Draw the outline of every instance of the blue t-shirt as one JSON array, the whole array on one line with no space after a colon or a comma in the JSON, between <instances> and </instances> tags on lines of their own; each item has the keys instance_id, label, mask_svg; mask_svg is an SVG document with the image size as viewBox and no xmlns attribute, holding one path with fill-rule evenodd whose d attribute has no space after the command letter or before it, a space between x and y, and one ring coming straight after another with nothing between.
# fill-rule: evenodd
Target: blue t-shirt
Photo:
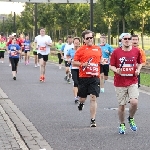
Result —
<instances>
[{"instance_id":1,"label":"blue t-shirt","mask_svg":"<svg viewBox=\"0 0 150 150\"><path fill-rule=\"evenodd\" d=\"M109 60L110 62L109 58L113 51L113 49L110 45L106 43L107 44L103 45L98 44L99 48L100 47L102 51L102 57L106 60L106 64L109 64Z\"/></svg>"},{"instance_id":2,"label":"blue t-shirt","mask_svg":"<svg viewBox=\"0 0 150 150\"><path fill-rule=\"evenodd\" d=\"M75 50L72 48L68 50L67 55L71 57L71 60L73 60L75 55L76 50ZM70 68L73 69L80 69L77 67L72 67L72 65L70 65Z\"/></svg>"},{"instance_id":3,"label":"blue t-shirt","mask_svg":"<svg viewBox=\"0 0 150 150\"><path fill-rule=\"evenodd\" d=\"M14 58L19 58L19 53L15 52L20 50L20 46L17 44L11 44L8 46L8 50L10 51L9 57Z\"/></svg>"},{"instance_id":4,"label":"blue t-shirt","mask_svg":"<svg viewBox=\"0 0 150 150\"><path fill-rule=\"evenodd\" d=\"M30 51L30 40L25 40L24 43L24 50L26 51Z\"/></svg>"}]
</instances>

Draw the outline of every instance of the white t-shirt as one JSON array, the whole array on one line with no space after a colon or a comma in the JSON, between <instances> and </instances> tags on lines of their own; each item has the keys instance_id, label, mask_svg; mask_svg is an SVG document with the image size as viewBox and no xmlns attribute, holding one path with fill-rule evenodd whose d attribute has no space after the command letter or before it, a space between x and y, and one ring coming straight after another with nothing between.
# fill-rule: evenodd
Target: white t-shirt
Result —
<instances>
[{"instance_id":1,"label":"white t-shirt","mask_svg":"<svg viewBox=\"0 0 150 150\"><path fill-rule=\"evenodd\" d=\"M70 45L67 43L66 43L63 50L64 54L64 60L67 60L66 56L67 54L69 49L74 48L74 44L73 43Z\"/></svg>"},{"instance_id":2,"label":"white t-shirt","mask_svg":"<svg viewBox=\"0 0 150 150\"><path fill-rule=\"evenodd\" d=\"M50 46L49 46L44 43L48 42L46 43L52 43L51 37L47 35L43 36L39 35L37 37L36 35L34 42L38 43L37 44L37 49L38 47L37 53L39 53L43 55L48 55L50 52Z\"/></svg>"}]
</instances>

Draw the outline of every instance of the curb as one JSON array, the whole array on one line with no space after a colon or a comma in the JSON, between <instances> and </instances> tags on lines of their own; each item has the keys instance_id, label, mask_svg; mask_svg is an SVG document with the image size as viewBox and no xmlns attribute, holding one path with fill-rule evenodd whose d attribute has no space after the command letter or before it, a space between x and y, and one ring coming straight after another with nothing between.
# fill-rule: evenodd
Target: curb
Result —
<instances>
[{"instance_id":1,"label":"curb","mask_svg":"<svg viewBox=\"0 0 150 150\"><path fill-rule=\"evenodd\" d=\"M46 140L43 137L37 130L34 126L17 107L8 97L3 91L0 87L0 104L2 108L3 111L3 115L5 113L8 117L7 116L7 120L11 121L11 123L15 129L17 133L17 134L21 140L15 140L17 141L19 145L25 145L26 148L22 148L22 150L42 150L40 149L49 150L53 150ZM14 133L13 132L15 139L18 139Z\"/></svg>"}]
</instances>

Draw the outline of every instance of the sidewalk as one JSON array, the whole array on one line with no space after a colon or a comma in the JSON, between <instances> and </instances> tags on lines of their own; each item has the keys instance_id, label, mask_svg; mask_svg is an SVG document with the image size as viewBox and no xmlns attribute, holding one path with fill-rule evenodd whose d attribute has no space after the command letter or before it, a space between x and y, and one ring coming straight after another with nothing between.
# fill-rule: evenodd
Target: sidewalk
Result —
<instances>
[{"instance_id":1,"label":"sidewalk","mask_svg":"<svg viewBox=\"0 0 150 150\"><path fill-rule=\"evenodd\" d=\"M12 102L8 97L3 91L0 87L0 134L0 150L52 150L52 149L49 144L45 141L41 135L36 129L33 125L24 115Z\"/></svg>"}]
</instances>

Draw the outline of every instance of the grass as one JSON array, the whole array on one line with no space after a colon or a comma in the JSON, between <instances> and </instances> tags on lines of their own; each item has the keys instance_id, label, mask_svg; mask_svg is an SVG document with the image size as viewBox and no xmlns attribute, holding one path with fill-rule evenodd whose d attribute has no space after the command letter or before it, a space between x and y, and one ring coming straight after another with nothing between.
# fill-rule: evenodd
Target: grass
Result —
<instances>
[{"instance_id":1,"label":"grass","mask_svg":"<svg viewBox=\"0 0 150 150\"><path fill-rule=\"evenodd\" d=\"M142 85L150 87L150 74L142 73L140 73L140 78L141 82L140 80L141 84ZM114 74L110 69L109 74L109 76L113 77L114 75Z\"/></svg>"}]
</instances>

